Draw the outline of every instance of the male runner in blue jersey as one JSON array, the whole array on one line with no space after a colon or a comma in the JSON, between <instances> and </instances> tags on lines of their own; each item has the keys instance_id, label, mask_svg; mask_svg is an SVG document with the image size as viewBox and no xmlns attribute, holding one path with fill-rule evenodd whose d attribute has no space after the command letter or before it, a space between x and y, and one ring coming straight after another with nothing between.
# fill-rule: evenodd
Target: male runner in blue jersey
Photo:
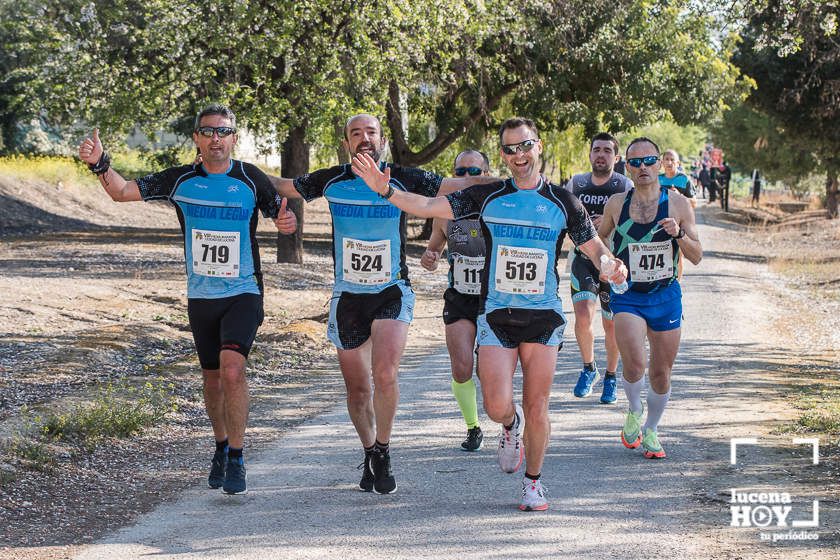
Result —
<instances>
[{"instance_id":1,"label":"male runner in blue jersey","mask_svg":"<svg viewBox=\"0 0 840 560\"><path fill-rule=\"evenodd\" d=\"M98 177L109 196L117 202L167 200L175 207L184 235L189 320L203 375L205 405L217 443L207 484L231 495L247 492L246 473L242 452L249 405L248 387L245 375L246 360L263 316L263 288L258 245L255 235L259 209L265 217L272 217L280 233L289 234L297 229L294 214L286 209L286 200L280 200L267 176L253 165L231 159L231 153L237 140L235 115L228 107L210 104L196 116L193 138L203 162L168 169L128 182L110 167L110 156L104 151L97 130L79 146L79 155Z\"/></svg>"},{"instance_id":2,"label":"male runner in blue jersey","mask_svg":"<svg viewBox=\"0 0 840 560\"><path fill-rule=\"evenodd\" d=\"M414 294L410 286L405 258L405 213L369 190L347 164L316 171L293 179L273 178L275 187L281 195L310 201L323 196L329 201L333 225L333 247L335 282L327 329L328 338L337 348L339 363L346 384L348 412L365 450L360 490L386 494L396 492L397 484L391 467L390 440L399 397L398 370L414 308ZM441 187L451 191L491 179L479 177L445 178L420 169L397 166L380 161L387 145L379 120L372 115L360 114L350 118L345 127L344 145L352 156L365 154L382 167L390 169L396 188L433 197Z\"/></svg>"},{"instance_id":3,"label":"male runner in blue jersey","mask_svg":"<svg viewBox=\"0 0 840 560\"><path fill-rule=\"evenodd\" d=\"M614 325L609 304L610 293L608 284L600 281L598 268L578 249L569 252L570 286L575 317L575 335L584 365L572 393L577 397L582 398L589 396L600 374L595 359L593 321L596 310L596 301L600 300L602 323L605 335L606 367L602 393L600 403L609 404L616 402L616 374L619 358L619 354L615 339ZM611 195L625 192L633 186L632 181L622 174L615 172L613 168L619 153L618 140L609 133L603 132L593 136L590 145L590 161L593 172L579 174L572 177L565 188L576 195L588 212L596 231L601 222L604 206Z\"/></svg>"},{"instance_id":4,"label":"male runner in blue jersey","mask_svg":"<svg viewBox=\"0 0 840 560\"><path fill-rule=\"evenodd\" d=\"M436 218L433 223L432 233L426 250L421 258L421 266L430 271L436 270L442 249L447 246L447 259L450 266L448 287L444 294L443 320L445 325L446 342L452 369L451 388L467 426L467 438L460 444L464 451L478 451L482 446L483 434L478 421L476 386L473 378L476 332L481 287L480 276L485 260L485 248L484 239L478 219L444 220ZM489 176L489 160L484 153L474 150L464 150L454 160L454 176Z\"/></svg>"},{"instance_id":5,"label":"male runner in blue jersey","mask_svg":"<svg viewBox=\"0 0 840 560\"><path fill-rule=\"evenodd\" d=\"M557 261L565 234L594 262L598 263L601 255L612 256L597 234L585 210L576 197L559 186L548 183L540 173L541 142L535 124L530 119L512 118L503 123L500 130L501 156L513 178L472 187L445 196L430 198L411 194L395 187L389 169L382 170L367 153L358 154L353 161L353 169L380 196L406 211L422 217L434 217L451 220L474 216L480 219L487 250L482 277L481 306L477 324L479 344L479 368L485 409L489 417L502 425L497 459L503 472L515 473L526 458L526 468L519 507L522 511L544 510L548 508L540 477L550 433L548 405L559 345L566 322L558 294ZM517 362L521 361L523 373L523 405L514 404L512 381ZM621 263L609 280L622 283L627 270Z\"/></svg>"},{"instance_id":6,"label":"male runner in blue jersey","mask_svg":"<svg viewBox=\"0 0 840 560\"><path fill-rule=\"evenodd\" d=\"M657 428L671 394L670 376L680 343L682 309L680 285L677 276L680 251L694 264L698 264L703 256L695 222L694 212L687 199L659 184L660 159L658 146L649 138L635 138L628 146L626 153L629 172L635 186L633 190L611 197L607 203L598 234L605 239L612 235L613 252L627 264L629 289L623 294L611 293L611 307L614 314L616 337L623 364L623 385L629 405L620 439L626 447L634 449L641 445L646 458L664 458L666 454L658 438ZM648 368L647 417L642 425L643 406L641 398L648 355L645 346L646 337L649 343L650 357Z\"/></svg>"}]
</instances>

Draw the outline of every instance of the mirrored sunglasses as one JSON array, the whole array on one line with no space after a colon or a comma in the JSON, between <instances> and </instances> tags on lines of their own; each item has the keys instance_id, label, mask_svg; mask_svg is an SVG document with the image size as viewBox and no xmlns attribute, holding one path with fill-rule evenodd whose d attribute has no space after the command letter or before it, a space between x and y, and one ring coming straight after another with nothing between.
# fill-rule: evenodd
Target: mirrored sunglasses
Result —
<instances>
[{"instance_id":1,"label":"mirrored sunglasses","mask_svg":"<svg viewBox=\"0 0 840 560\"><path fill-rule=\"evenodd\" d=\"M220 138L224 138L232 134L236 133L236 129L231 127L219 127L203 126L196 129L197 133L205 137L211 138L216 133Z\"/></svg>"}]
</instances>

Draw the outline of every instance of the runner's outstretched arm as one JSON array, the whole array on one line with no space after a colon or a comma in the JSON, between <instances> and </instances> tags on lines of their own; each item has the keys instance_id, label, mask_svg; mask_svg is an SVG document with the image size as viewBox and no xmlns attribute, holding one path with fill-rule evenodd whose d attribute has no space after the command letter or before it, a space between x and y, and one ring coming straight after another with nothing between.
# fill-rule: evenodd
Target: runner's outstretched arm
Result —
<instances>
[{"instance_id":1,"label":"runner's outstretched arm","mask_svg":"<svg viewBox=\"0 0 840 560\"><path fill-rule=\"evenodd\" d=\"M480 176L448 177L443 179L438 191L438 196L444 196L464 189L477 184L484 184L502 181L501 177L478 175Z\"/></svg>"},{"instance_id":2,"label":"runner's outstretched arm","mask_svg":"<svg viewBox=\"0 0 840 560\"><path fill-rule=\"evenodd\" d=\"M293 179L286 178L269 175L269 178L276 191L283 197L294 199L301 199L302 195L294 187Z\"/></svg>"},{"instance_id":3,"label":"runner's outstretched arm","mask_svg":"<svg viewBox=\"0 0 840 560\"><path fill-rule=\"evenodd\" d=\"M128 181L110 167L110 158L104 149L99 136L98 128L94 128L92 137L87 137L79 145L79 156L81 160L88 164L92 171L97 174L100 182L112 200L119 202L143 200L136 181Z\"/></svg>"},{"instance_id":4,"label":"runner's outstretched arm","mask_svg":"<svg viewBox=\"0 0 840 560\"><path fill-rule=\"evenodd\" d=\"M385 166L384 173L372 158L367 153L360 153L353 158L352 169L355 174L364 180L369 188L402 210L419 217L428 218L454 219L454 215L448 200L442 196L431 198L395 189L390 185L390 168Z\"/></svg>"},{"instance_id":5,"label":"runner's outstretched arm","mask_svg":"<svg viewBox=\"0 0 840 560\"><path fill-rule=\"evenodd\" d=\"M597 236L584 243L577 247L591 260L600 271L600 259L601 255L605 255L609 258L614 259L618 264L612 275L608 277L605 276L601 279L617 284L624 282L627 278L627 269L623 262L612 254L600 238Z\"/></svg>"}]
</instances>

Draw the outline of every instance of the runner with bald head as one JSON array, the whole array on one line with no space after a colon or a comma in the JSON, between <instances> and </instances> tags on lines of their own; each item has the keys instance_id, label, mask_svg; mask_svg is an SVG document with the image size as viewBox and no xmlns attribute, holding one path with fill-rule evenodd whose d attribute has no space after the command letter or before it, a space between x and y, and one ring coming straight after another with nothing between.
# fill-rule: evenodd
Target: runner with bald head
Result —
<instances>
[{"instance_id":1,"label":"runner with bald head","mask_svg":"<svg viewBox=\"0 0 840 560\"><path fill-rule=\"evenodd\" d=\"M696 201L693 186L690 179L685 173L680 170L680 161L679 154L673 149L668 149L663 152L661 161L662 165L662 171L659 176L659 181L660 185L668 187L689 199L692 208L696 208Z\"/></svg>"},{"instance_id":2,"label":"runner with bald head","mask_svg":"<svg viewBox=\"0 0 840 560\"><path fill-rule=\"evenodd\" d=\"M414 308L414 294L411 288L405 258L405 214L386 199L372 192L352 170L349 163L305 174L294 179L273 178L275 189L284 196L311 201L322 196L327 198L331 215L335 282L326 335L337 349L339 363L346 386L348 412L364 448L363 472L359 486L362 491L384 494L396 492L397 486L391 465L390 443L399 397L398 370ZM364 153L383 169L389 168L396 189L431 197L438 193L455 191L475 183L493 180L481 177L445 178L424 170L387 163L382 159L388 145L379 118L369 114L358 114L349 118L345 127L343 143L352 157Z\"/></svg>"},{"instance_id":3,"label":"runner with bald head","mask_svg":"<svg viewBox=\"0 0 840 560\"><path fill-rule=\"evenodd\" d=\"M432 233L426 250L421 259L421 265L429 271L436 270L443 248L447 245L447 258L450 266L448 287L444 294L443 318L452 371L451 388L466 423L467 436L460 446L465 451L477 451L482 447L483 433L478 422L476 387L473 377L477 318L479 309L481 288L480 275L484 265L485 245L479 221L475 219L446 220L435 217ZM469 149L462 152L455 158L453 172L456 177L473 176L489 176L489 160L483 152Z\"/></svg>"}]
</instances>

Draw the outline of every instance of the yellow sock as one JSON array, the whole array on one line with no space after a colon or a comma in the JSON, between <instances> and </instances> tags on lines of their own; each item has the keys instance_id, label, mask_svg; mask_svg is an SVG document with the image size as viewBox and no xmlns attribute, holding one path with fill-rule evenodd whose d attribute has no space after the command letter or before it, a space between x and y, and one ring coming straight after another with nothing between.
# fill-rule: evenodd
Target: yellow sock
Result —
<instances>
[{"instance_id":1,"label":"yellow sock","mask_svg":"<svg viewBox=\"0 0 840 560\"><path fill-rule=\"evenodd\" d=\"M454 379L451 380L451 388L469 430L478 425L477 403L476 396L476 388L474 380L472 378L463 383L459 383Z\"/></svg>"}]
</instances>

